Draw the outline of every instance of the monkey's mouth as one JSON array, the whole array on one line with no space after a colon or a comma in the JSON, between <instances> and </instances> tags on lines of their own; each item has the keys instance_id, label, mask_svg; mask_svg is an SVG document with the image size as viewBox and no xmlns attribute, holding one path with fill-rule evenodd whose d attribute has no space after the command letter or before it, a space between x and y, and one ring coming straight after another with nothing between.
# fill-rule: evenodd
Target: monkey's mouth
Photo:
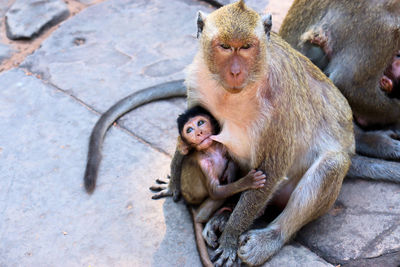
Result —
<instances>
[{"instance_id":1,"label":"monkey's mouth","mask_svg":"<svg viewBox=\"0 0 400 267\"><path fill-rule=\"evenodd\" d=\"M204 143L207 139L210 139L211 134L207 136L197 145L200 145Z\"/></svg>"},{"instance_id":2,"label":"monkey's mouth","mask_svg":"<svg viewBox=\"0 0 400 267\"><path fill-rule=\"evenodd\" d=\"M242 88L225 88L227 92L228 91L230 93L235 94L240 93L242 90Z\"/></svg>"}]
</instances>

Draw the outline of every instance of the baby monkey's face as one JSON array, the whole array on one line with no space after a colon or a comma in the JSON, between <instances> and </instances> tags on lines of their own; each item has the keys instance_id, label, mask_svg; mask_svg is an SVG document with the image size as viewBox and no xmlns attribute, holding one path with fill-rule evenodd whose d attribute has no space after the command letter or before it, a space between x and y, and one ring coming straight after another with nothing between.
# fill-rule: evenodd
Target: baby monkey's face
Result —
<instances>
[{"instance_id":1,"label":"baby monkey's face","mask_svg":"<svg viewBox=\"0 0 400 267\"><path fill-rule=\"evenodd\" d=\"M213 127L208 116L201 115L197 115L189 120L184 126L182 134L190 146L194 147L198 150L203 150L207 148L211 145L213 141L209 138L213 133Z\"/></svg>"}]
</instances>

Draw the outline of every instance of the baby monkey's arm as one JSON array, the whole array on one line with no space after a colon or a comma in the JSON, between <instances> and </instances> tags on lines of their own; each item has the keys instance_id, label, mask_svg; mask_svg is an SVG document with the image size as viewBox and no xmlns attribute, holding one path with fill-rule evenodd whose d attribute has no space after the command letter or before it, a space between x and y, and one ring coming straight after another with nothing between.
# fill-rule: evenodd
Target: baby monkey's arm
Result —
<instances>
[{"instance_id":1,"label":"baby monkey's arm","mask_svg":"<svg viewBox=\"0 0 400 267\"><path fill-rule=\"evenodd\" d=\"M237 193L250 189L256 189L260 188L264 186L266 180L266 176L261 171L251 170L247 175L235 182L226 184L227 185L221 185L218 177L215 171L215 166L208 160L200 160L200 166L205 176L206 180L207 191L208 191L210 198L217 200L224 199L229 197ZM228 180L232 179L228 175Z\"/></svg>"}]
</instances>

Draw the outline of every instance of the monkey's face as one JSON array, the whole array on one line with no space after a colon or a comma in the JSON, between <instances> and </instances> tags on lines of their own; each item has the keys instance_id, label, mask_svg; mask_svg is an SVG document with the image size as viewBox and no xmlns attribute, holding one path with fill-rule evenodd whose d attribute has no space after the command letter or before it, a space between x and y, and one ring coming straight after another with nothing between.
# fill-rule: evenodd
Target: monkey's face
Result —
<instances>
[{"instance_id":1,"label":"monkey's face","mask_svg":"<svg viewBox=\"0 0 400 267\"><path fill-rule=\"evenodd\" d=\"M209 138L213 133L213 128L209 118L203 115L197 115L189 120L184 126L182 132L183 137L189 145L195 148L200 151L210 147L213 142L213 140Z\"/></svg>"},{"instance_id":2,"label":"monkey's face","mask_svg":"<svg viewBox=\"0 0 400 267\"><path fill-rule=\"evenodd\" d=\"M246 6L242 0L238 2L225 6L215 11L207 16L199 11L198 20L198 32L202 47L202 52L208 68L213 75L213 77L223 88L231 93L238 93L250 83L258 79L263 63L264 47L262 46L269 34L271 17L261 18L258 13Z\"/></svg>"},{"instance_id":3,"label":"monkey's face","mask_svg":"<svg viewBox=\"0 0 400 267\"><path fill-rule=\"evenodd\" d=\"M231 93L235 93L239 92L252 80L257 68L259 51L259 41L255 38L250 38L242 40L238 39L234 40L225 40L217 38L212 42L212 50L213 60L212 67L210 69L216 76L222 86Z\"/></svg>"}]
</instances>

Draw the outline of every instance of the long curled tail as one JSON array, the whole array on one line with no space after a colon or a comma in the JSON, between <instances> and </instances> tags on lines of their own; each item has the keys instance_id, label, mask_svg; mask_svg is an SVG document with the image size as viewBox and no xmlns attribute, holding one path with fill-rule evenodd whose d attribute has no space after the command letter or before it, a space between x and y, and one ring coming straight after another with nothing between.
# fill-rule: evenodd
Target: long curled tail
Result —
<instances>
[{"instance_id":1,"label":"long curled tail","mask_svg":"<svg viewBox=\"0 0 400 267\"><path fill-rule=\"evenodd\" d=\"M212 267L214 266L210 258L205 241L202 235L203 230L203 226L202 223L196 222L195 217L196 219L194 208L190 206L191 207L188 206L189 210L191 214L194 228L195 232L195 236L196 244L199 254L200 259L202 263L203 267Z\"/></svg>"},{"instance_id":2,"label":"long curled tail","mask_svg":"<svg viewBox=\"0 0 400 267\"><path fill-rule=\"evenodd\" d=\"M92 193L95 189L99 166L101 161L101 151L104 137L108 129L112 124L113 122L126 113L140 106L154 101L176 97L181 97L186 96L186 88L183 83L183 80L179 80L157 85L138 91L126 97L119 101L100 117L92 131L90 138L86 168L84 178L84 182L87 193Z\"/></svg>"}]
</instances>

